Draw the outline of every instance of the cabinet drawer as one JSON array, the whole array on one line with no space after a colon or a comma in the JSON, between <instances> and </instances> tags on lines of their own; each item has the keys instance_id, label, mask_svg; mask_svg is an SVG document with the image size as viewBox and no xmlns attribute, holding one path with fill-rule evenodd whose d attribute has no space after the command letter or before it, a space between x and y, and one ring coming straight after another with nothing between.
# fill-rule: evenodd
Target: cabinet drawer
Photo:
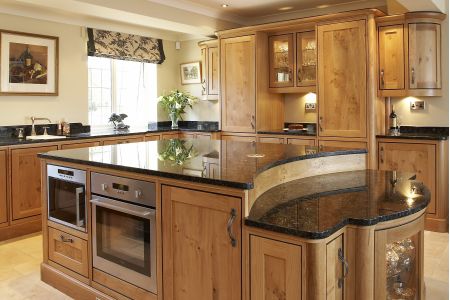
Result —
<instances>
[{"instance_id":1,"label":"cabinet drawer","mask_svg":"<svg viewBox=\"0 0 450 300\"><path fill-rule=\"evenodd\" d=\"M85 142L87 143L82 143L66 144L62 144L61 147L62 150L73 149L84 148L91 147L95 147L100 145L100 143L98 142Z\"/></svg>"},{"instance_id":2,"label":"cabinet drawer","mask_svg":"<svg viewBox=\"0 0 450 300\"><path fill-rule=\"evenodd\" d=\"M303 139L293 138L289 138L287 141L288 144L301 145L311 146L315 146L315 140L313 139Z\"/></svg>"},{"instance_id":3,"label":"cabinet drawer","mask_svg":"<svg viewBox=\"0 0 450 300\"><path fill-rule=\"evenodd\" d=\"M143 142L144 140L144 138L142 137L135 137L133 138L122 139L110 140L105 140L103 143L103 145L113 145L130 143L134 143Z\"/></svg>"},{"instance_id":4,"label":"cabinet drawer","mask_svg":"<svg viewBox=\"0 0 450 300\"><path fill-rule=\"evenodd\" d=\"M88 277L88 246L87 241L53 228L49 227L48 230L48 252L49 259L65 267L86 277Z\"/></svg>"},{"instance_id":5,"label":"cabinet drawer","mask_svg":"<svg viewBox=\"0 0 450 300\"><path fill-rule=\"evenodd\" d=\"M284 138L270 137L259 137L258 140L258 142L263 143L269 143L280 144L284 144Z\"/></svg>"}]
</instances>

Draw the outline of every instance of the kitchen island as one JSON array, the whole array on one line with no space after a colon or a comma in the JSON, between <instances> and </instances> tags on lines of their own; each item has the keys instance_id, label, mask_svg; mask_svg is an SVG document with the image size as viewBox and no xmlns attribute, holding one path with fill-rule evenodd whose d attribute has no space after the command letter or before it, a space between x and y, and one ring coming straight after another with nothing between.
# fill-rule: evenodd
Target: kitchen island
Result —
<instances>
[{"instance_id":1,"label":"kitchen island","mask_svg":"<svg viewBox=\"0 0 450 300\"><path fill-rule=\"evenodd\" d=\"M80 223L80 208L76 213L78 228L51 217L54 207L47 204L54 187L43 181L44 261L41 268L43 281L75 298L87 299L256 299L378 299L411 294L423 299L423 241L424 213L431 197L427 189L413 174L366 170L366 151L306 146L203 140L165 140L41 153L43 178L47 178L49 166L55 166L61 176L72 176L75 169L85 173L85 191L77 186L75 204L86 198L85 217ZM149 225L127 227L132 220L152 220ZM109 268L96 260L102 255L117 265ZM116 219L110 214L114 207L121 207ZM147 197L154 200L147 203L142 200ZM134 217L125 219L126 212ZM129 204L137 202L133 210ZM146 283L145 276L153 280Z\"/></svg>"}]
</instances>

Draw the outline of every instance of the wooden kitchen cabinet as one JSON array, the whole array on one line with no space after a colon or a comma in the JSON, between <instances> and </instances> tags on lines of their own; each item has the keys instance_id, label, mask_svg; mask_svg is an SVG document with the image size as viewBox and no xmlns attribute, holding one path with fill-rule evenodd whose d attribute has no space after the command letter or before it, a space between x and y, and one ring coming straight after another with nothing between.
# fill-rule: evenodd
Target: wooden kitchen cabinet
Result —
<instances>
[{"instance_id":1,"label":"wooden kitchen cabinet","mask_svg":"<svg viewBox=\"0 0 450 300\"><path fill-rule=\"evenodd\" d=\"M144 141L144 137L142 136L138 136L140 137L133 137L121 138L117 138L113 140L104 140L103 144L104 146L109 145L114 145L132 143L142 142Z\"/></svg>"},{"instance_id":2,"label":"wooden kitchen cabinet","mask_svg":"<svg viewBox=\"0 0 450 300\"><path fill-rule=\"evenodd\" d=\"M423 262L424 240L424 233L423 229L424 223L424 218L419 218L409 223L401 226L399 226L375 231L375 287L375 299L425 299L425 290L423 274L424 260ZM402 282L403 286L399 288L397 282ZM406 298L405 295L411 295Z\"/></svg>"},{"instance_id":3,"label":"wooden kitchen cabinet","mask_svg":"<svg viewBox=\"0 0 450 300\"><path fill-rule=\"evenodd\" d=\"M258 137L258 142L261 143L270 143L279 144L283 144L285 143L285 139L284 138L272 137Z\"/></svg>"},{"instance_id":4,"label":"wooden kitchen cabinet","mask_svg":"<svg viewBox=\"0 0 450 300\"><path fill-rule=\"evenodd\" d=\"M297 52L296 68L297 86L301 87L312 86L314 87L316 84L316 77L317 55L316 40L315 31L309 31L305 32L300 32L296 34L297 42L296 44ZM315 88L311 91L315 92Z\"/></svg>"},{"instance_id":5,"label":"wooden kitchen cabinet","mask_svg":"<svg viewBox=\"0 0 450 300\"><path fill-rule=\"evenodd\" d=\"M344 251L344 242L343 235L340 235L326 245L326 263L327 273L326 271L327 300L339 300L344 299L344 269L343 265L347 262Z\"/></svg>"},{"instance_id":6,"label":"wooden kitchen cabinet","mask_svg":"<svg viewBox=\"0 0 450 300\"><path fill-rule=\"evenodd\" d=\"M410 23L408 26L408 45L409 71L408 75L409 81L409 89L413 90L420 89L441 89L441 35L440 24L420 23Z\"/></svg>"},{"instance_id":7,"label":"wooden kitchen cabinet","mask_svg":"<svg viewBox=\"0 0 450 300\"><path fill-rule=\"evenodd\" d=\"M318 68L318 83L319 123L319 136L330 137L358 137L363 138L367 137L366 126L366 109L367 81L366 62L367 56L366 33L366 24L365 20L358 20L317 26Z\"/></svg>"},{"instance_id":8,"label":"wooden kitchen cabinet","mask_svg":"<svg viewBox=\"0 0 450 300\"><path fill-rule=\"evenodd\" d=\"M294 87L294 78L293 74L294 70L294 34L290 33L290 34L277 35L269 37L269 48L270 82L269 87L273 88L276 87Z\"/></svg>"},{"instance_id":9,"label":"wooden kitchen cabinet","mask_svg":"<svg viewBox=\"0 0 450 300\"><path fill-rule=\"evenodd\" d=\"M302 246L296 245L262 237L250 235L250 272L251 276L250 281L250 300L269 299L276 299L295 300L302 299L302 270L303 266L302 261Z\"/></svg>"},{"instance_id":10,"label":"wooden kitchen cabinet","mask_svg":"<svg viewBox=\"0 0 450 300\"><path fill-rule=\"evenodd\" d=\"M163 299L216 299L220 300L241 299L241 199L223 195L170 186L162 186L162 205L163 275ZM226 231L229 225L229 232Z\"/></svg>"},{"instance_id":11,"label":"wooden kitchen cabinet","mask_svg":"<svg viewBox=\"0 0 450 300\"><path fill-rule=\"evenodd\" d=\"M221 39L220 44L220 52L221 66L220 70L221 76L221 106L222 104L221 114L222 130L232 132L255 133L256 127L256 92L255 88L256 84L255 67L255 35L248 35L239 37L225 38Z\"/></svg>"},{"instance_id":12,"label":"wooden kitchen cabinet","mask_svg":"<svg viewBox=\"0 0 450 300\"><path fill-rule=\"evenodd\" d=\"M88 277L88 243L87 241L64 232L50 227L48 227L48 258L53 261L65 267L86 277Z\"/></svg>"},{"instance_id":13,"label":"wooden kitchen cabinet","mask_svg":"<svg viewBox=\"0 0 450 300\"><path fill-rule=\"evenodd\" d=\"M378 92L379 96L386 97L427 96L439 96L442 94L441 65L441 23L445 16L444 14L432 12L413 12L402 15L388 16L377 18L378 40L378 50L379 62L378 71L379 77Z\"/></svg>"},{"instance_id":14,"label":"wooden kitchen cabinet","mask_svg":"<svg viewBox=\"0 0 450 300\"><path fill-rule=\"evenodd\" d=\"M310 146L315 146L315 139L306 139L292 138L288 138L287 140L287 144L301 145Z\"/></svg>"},{"instance_id":15,"label":"wooden kitchen cabinet","mask_svg":"<svg viewBox=\"0 0 450 300\"><path fill-rule=\"evenodd\" d=\"M54 150L57 150L57 146L52 146L36 147L20 149L11 149L11 194L12 220L16 220L27 217L35 216L41 214L41 168L40 161L37 156L38 153L46 152Z\"/></svg>"},{"instance_id":16,"label":"wooden kitchen cabinet","mask_svg":"<svg viewBox=\"0 0 450 300\"><path fill-rule=\"evenodd\" d=\"M208 41L203 41L199 43L201 49L202 65L202 93L201 100L218 100L219 92L219 59L218 40L210 40Z\"/></svg>"},{"instance_id":17,"label":"wooden kitchen cabinet","mask_svg":"<svg viewBox=\"0 0 450 300\"><path fill-rule=\"evenodd\" d=\"M422 181L427 186L431 193L431 200L427 210L428 213L432 214L436 214L436 177L436 146L429 144L401 143L389 143L381 142L378 144L379 160L379 170L390 170L410 172L416 174L418 180Z\"/></svg>"},{"instance_id":18,"label":"wooden kitchen cabinet","mask_svg":"<svg viewBox=\"0 0 450 300\"><path fill-rule=\"evenodd\" d=\"M397 25L380 26L378 27L379 55L379 90L403 90L405 87L405 66L404 43L404 24L395 24Z\"/></svg>"},{"instance_id":19,"label":"wooden kitchen cabinet","mask_svg":"<svg viewBox=\"0 0 450 300\"><path fill-rule=\"evenodd\" d=\"M7 204L7 190L8 192L7 185L7 154L6 150L0 150L0 224L8 221Z\"/></svg>"}]
</instances>

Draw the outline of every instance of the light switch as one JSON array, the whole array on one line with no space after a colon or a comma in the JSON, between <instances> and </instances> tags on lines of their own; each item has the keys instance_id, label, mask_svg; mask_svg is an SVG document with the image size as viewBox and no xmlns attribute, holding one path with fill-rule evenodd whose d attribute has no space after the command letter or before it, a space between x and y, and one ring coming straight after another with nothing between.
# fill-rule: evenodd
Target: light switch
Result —
<instances>
[{"instance_id":1,"label":"light switch","mask_svg":"<svg viewBox=\"0 0 450 300\"><path fill-rule=\"evenodd\" d=\"M424 110L425 108L425 102L422 100L415 100L410 102L410 109L411 111L420 110Z\"/></svg>"}]
</instances>

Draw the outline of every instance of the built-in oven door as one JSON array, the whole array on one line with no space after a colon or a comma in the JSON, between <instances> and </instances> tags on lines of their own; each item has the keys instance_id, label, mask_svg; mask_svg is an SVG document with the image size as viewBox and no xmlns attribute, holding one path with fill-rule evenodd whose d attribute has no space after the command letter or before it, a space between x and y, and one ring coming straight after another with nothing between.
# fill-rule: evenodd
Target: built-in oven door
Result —
<instances>
[{"instance_id":1,"label":"built-in oven door","mask_svg":"<svg viewBox=\"0 0 450 300\"><path fill-rule=\"evenodd\" d=\"M93 267L137 286L143 289L156 293L156 237L155 226L156 218L155 209L140 206L95 195L91 201L93 214Z\"/></svg>"},{"instance_id":2,"label":"built-in oven door","mask_svg":"<svg viewBox=\"0 0 450 300\"><path fill-rule=\"evenodd\" d=\"M86 175L85 171L51 165L47 165L48 181L48 219L55 222L83 231L86 231L86 222L85 187Z\"/></svg>"}]
</instances>

